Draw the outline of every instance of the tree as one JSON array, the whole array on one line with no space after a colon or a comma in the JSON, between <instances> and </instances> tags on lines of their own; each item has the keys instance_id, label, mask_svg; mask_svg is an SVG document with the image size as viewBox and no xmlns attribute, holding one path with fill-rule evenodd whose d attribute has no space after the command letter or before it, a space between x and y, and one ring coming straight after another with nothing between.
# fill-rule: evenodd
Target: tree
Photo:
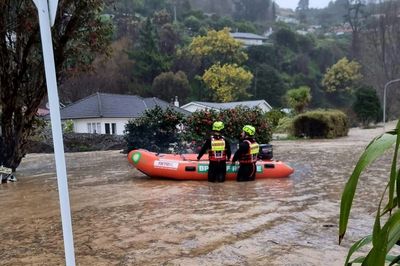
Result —
<instances>
[{"instance_id":1,"label":"tree","mask_svg":"<svg viewBox=\"0 0 400 266\"><path fill-rule=\"evenodd\" d=\"M166 101L170 101L174 96L178 96L181 102L186 100L190 92L190 86L186 74L182 71L178 71L177 73L169 72L162 73L154 79L152 89L152 93L156 96Z\"/></svg>"},{"instance_id":2,"label":"tree","mask_svg":"<svg viewBox=\"0 0 400 266\"><path fill-rule=\"evenodd\" d=\"M144 83L141 85L147 86L152 85L153 79L161 73L167 71L169 68L170 63L170 59L163 55L160 50L159 43L159 38L156 31L154 26L150 18L147 18L144 22L140 31L139 40L134 50L130 54L131 58L135 60L134 72L134 76L138 83Z\"/></svg>"},{"instance_id":3,"label":"tree","mask_svg":"<svg viewBox=\"0 0 400 266\"><path fill-rule=\"evenodd\" d=\"M350 61L346 58L342 58L334 65L327 69L321 84L325 87L327 92L344 91L349 91L354 88L355 83L362 78L361 72L360 74L361 65L355 61Z\"/></svg>"},{"instance_id":4,"label":"tree","mask_svg":"<svg viewBox=\"0 0 400 266\"><path fill-rule=\"evenodd\" d=\"M222 30L218 31L212 30L208 32L206 36L201 36L193 38L191 44L189 45L189 49L192 55L202 58L204 69L206 69L213 64L218 62L222 64L227 64L225 63L234 64L240 64L247 60L247 55L242 49L242 44L230 36L228 27Z\"/></svg>"},{"instance_id":5,"label":"tree","mask_svg":"<svg viewBox=\"0 0 400 266\"><path fill-rule=\"evenodd\" d=\"M239 67L235 64L226 64L222 66L219 64L215 64L205 72L202 78L207 87L208 87L215 91L214 100L225 102L229 102L239 100L246 98L250 96L246 91L246 87L247 89L251 83L253 76L252 74L241 67Z\"/></svg>"},{"instance_id":6,"label":"tree","mask_svg":"<svg viewBox=\"0 0 400 266\"><path fill-rule=\"evenodd\" d=\"M18 0L2 0L0 4L0 59L0 104L1 110L0 163L15 170L18 166L26 152L27 139L33 132L36 114L39 106L46 94L46 90L38 21L37 10L32 1ZM97 53L106 53L111 38L112 26L109 19L101 16L103 0L81 1L65 0L59 2L58 12L53 30L53 41L56 70L59 76L74 71L79 71L88 67Z\"/></svg>"},{"instance_id":7,"label":"tree","mask_svg":"<svg viewBox=\"0 0 400 266\"><path fill-rule=\"evenodd\" d=\"M281 98L286 93L287 87L283 79L278 71L272 67L266 64L262 64L257 66L253 71L254 75L252 87L247 91L253 94L252 98L256 100L261 99L265 99L271 106L278 107L282 106Z\"/></svg>"},{"instance_id":8,"label":"tree","mask_svg":"<svg viewBox=\"0 0 400 266\"><path fill-rule=\"evenodd\" d=\"M159 41L160 53L167 56L171 56L175 55L176 50L176 46L180 43L181 40L179 35L175 30L172 24L164 24L159 31Z\"/></svg>"},{"instance_id":9,"label":"tree","mask_svg":"<svg viewBox=\"0 0 400 266\"><path fill-rule=\"evenodd\" d=\"M377 97L376 90L371 87L365 86L358 89L355 94L356 99L353 105L353 109L359 119L364 127L368 126L370 122L377 122L382 117L380 117L382 109L381 108L379 98Z\"/></svg>"},{"instance_id":10,"label":"tree","mask_svg":"<svg viewBox=\"0 0 400 266\"><path fill-rule=\"evenodd\" d=\"M297 51L298 47L297 41L296 34L295 32L288 28L283 27L283 28L278 29L274 34L273 32L272 38L276 44L277 46L281 46L286 47L292 50L293 51Z\"/></svg>"},{"instance_id":11,"label":"tree","mask_svg":"<svg viewBox=\"0 0 400 266\"><path fill-rule=\"evenodd\" d=\"M363 0L347 0L346 6L347 10L347 14L345 16L345 21L349 23L352 31L352 47L351 45L352 59L360 60L361 42L360 37L363 25L363 21L365 21L366 15L364 9L365 5Z\"/></svg>"},{"instance_id":12,"label":"tree","mask_svg":"<svg viewBox=\"0 0 400 266\"><path fill-rule=\"evenodd\" d=\"M288 90L286 93L285 98L289 106L298 114L302 113L311 101L312 97L310 92L310 88L306 86L301 86L300 88Z\"/></svg>"},{"instance_id":13,"label":"tree","mask_svg":"<svg viewBox=\"0 0 400 266\"><path fill-rule=\"evenodd\" d=\"M296 12L298 13L299 19L301 23L306 23L307 19L306 13L309 9L309 0L299 0L298 5L296 8Z\"/></svg>"},{"instance_id":14,"label":"tree","mask_svg":"<svg viewBox=\"0 0 400 266\"><path fill-rule=\"evenodd\" d=\"M271 1L269 0L240 0L238 1L234 1L235 5L235 15L234 13L235 18L239 20L241 19L249 21L260 22L265 22L269 20L273 20L273 19L270 15Z\"/></svg>"},{"instance_id":15,"label":"tree","mask_svg":"<svg viewBox=\"0 0 400 266\"><path fill-rule=\"evenodd\" d=\"M298 4L296 8L296 11L305 11L309 9L309 0L299 0Z\"/></svg>"},{"instance_id":16,"label":"tree","mask_svg":"<svg viewBox=\"0 0 400 266\"><path fill-rule=\"evenodd\" d=\"M400 34L400 21L398 15L400 11L400 1L384 1L380 3L370 6L371 12L376 16L370 16L366 25L365 34L361 35L363 41L362 58L361 62L366 73L365 78L365 84L371 84L376 90L382 100L385 82L398 78L400 74L400 55L398 52L400 48ZM398 102L400 90L389 90L387 95L388 105L391 114L398 117L400 110L400 105Z\"/></svg>"}]
</instances>

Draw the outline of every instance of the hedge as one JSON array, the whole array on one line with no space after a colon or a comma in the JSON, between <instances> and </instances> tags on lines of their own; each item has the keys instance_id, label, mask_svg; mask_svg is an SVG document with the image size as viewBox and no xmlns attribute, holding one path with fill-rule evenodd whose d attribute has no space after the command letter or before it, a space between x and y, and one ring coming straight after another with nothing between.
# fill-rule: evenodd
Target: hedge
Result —
<instances>
[{"instance_id":1,"label":"hedge","mask_svg":"<svg viewBox=\"0 0 400 266\"><path fill-rule=\"evenodd\" d=\"M310 111L299 115L294 118L293 123L294 136L298 137L321 138L334 138L338 137L347 136L349 128L348 118L346 114L341 111L337 110L317 110L313 111Z\"/></svg>"}]
</instances>

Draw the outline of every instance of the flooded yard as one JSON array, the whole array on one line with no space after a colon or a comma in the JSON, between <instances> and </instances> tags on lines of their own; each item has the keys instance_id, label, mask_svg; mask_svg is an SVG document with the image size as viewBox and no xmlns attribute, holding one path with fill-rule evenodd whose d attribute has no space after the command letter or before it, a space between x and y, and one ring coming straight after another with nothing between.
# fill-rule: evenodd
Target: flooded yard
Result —
<instances>
[{"instance_id":1,"label":"flooded yard","mask_svg":"<svg viewBox=\"0 0 400 266\"><path fill-rule=\"evenodd\" d=\"M296 170L289 178L240 183L230 181L223 183L210 183L203 181L181 181L150 179L129 165L125 155L117 151L107 152L66 153L76 260L77 265L342 265L350 245L370 231L376 206L375 200L382 191L382 184L387 180L390 161L390 155L375 162L363 176L356 194L355 206L343 245L338 246L338 225L340 198L343 187L362 151L373 137L383 132L382 128L364 130L352 129L348 137L332 140L274 141L274 157L287 163ZM18 182L0 185L0 206L2 211L0 217L0 265L65 265L58 196L53 154L30 154L25 157L17 173Z\"/></svg>"}]
</instances>

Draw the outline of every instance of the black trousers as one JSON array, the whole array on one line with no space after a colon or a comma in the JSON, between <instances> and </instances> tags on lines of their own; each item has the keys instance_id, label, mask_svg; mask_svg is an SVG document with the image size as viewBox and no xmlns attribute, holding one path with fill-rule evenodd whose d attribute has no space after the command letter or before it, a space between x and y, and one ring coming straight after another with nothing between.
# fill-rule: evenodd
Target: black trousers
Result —
<instances>
[{"instance_id":1,"label":"black trousers","mask_svg":"<svg viewBox=\"0 0 400 266\"><path fill-rule=\"evenodd\" d=\"M208 181L211 182L223 182L225 181L226 171L226 161L211 161L209 162L208 177Z\"/></svg>"},{"instance_id":2,"label":"black trousers","mask_svg":"<svg viewBox=\"0 0 400 266\"><path fill-rule=\"evenodd\" d=\"M238 173L237 176L237 181L240 182L253 181L255 180L256 168L256 163L241 163L239 167Z\"/></svg>"}]
</instances>

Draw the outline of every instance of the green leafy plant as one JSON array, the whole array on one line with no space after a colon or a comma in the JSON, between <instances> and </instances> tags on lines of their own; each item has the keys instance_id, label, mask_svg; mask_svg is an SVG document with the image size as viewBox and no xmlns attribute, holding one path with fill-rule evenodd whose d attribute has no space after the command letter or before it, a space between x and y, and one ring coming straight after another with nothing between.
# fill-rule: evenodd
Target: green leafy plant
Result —
<instances>
[{"instance_id":1,"label":"green leafy plant","mask_svg":"<svg viewBox=\"0 0 400 266\"><path fill-rule=\"evenodd\" d=\"M170 143L178 142L180 139L178 125L183 121L183 115L170 107L164 110L161 107L157 106L155 108L145 111L142 117L129 121L125 128L125 135L124 137L127 143L128 152L134 149L142 148L157 152L167 152Z\"/></svg>"},{"instance_id":2,"label":"green leafy plant","mask_svg":"<svg viewBox=\"0 0 400 266\"><path fill-rule=\"evenodd\" d=\"M397 165L400 142L400 119L395 130L385 133L371 141L357 163L354 170L346 184L342 195L341 202L339 226L339 245L342 240L346 232L353 200L355 195L357 184L361 174L366 168L370 164L384 153L395 145L391 167L389 180L379 202L374 224L372 231L372 235L365 236L354 244L349 250L345 265L353 263L362 263L362 265L372 265L376 266L383 265L388 261L394 264L400 261L400 256L393 256L388 254L400 238L400 170ZM351 260L353 254L371 242L373 243L367 255ZM385 214L389 215L383 224L382 218ZM385 207L381 206L385 197L387 203Z\"/></svg>"},{"instance_id":3,"label":"green leafy plant","mask_svg":"<svg viewBox=\"0 0 400 266\"><path fill-rule=\"evenodd\" d=\"M66 120L63 126L63 132L66 133L72 133L74 129L74 125L73 120Z\"/></svg>"},{"instance_id":4,"label":"green leafy plant","mask_svg":"<svg viewBox=\"0 0 400 266\"><path fill-rule=\"evenodd\" d=\"M353 109L357 116L363 127L367 127L370 122L377 122L381 119L381 115L382 111L379 99L374 88L369 86L363 86L358 89L355 93L356 100L353 105Z\"/></svg>"},{"instance_id":5,"label":"green leafy plant","mask_svg":"<svg viewBox=\"0 0 400 266\"><path fill-rule=\"evenodd\" d=\"M223 110L218 112L214 111L203 111L195 112L184 121L185 127L185 139L189 141L201 142L210 134L212 122L219 120L224 122L225 126L223 133L225 137L226 137L233 143L237 141L244 125L250 124L256 127L256 132L255 137L259 143L269 143L272 137L272 130L269 123L259 108L249 108L240 106L233 109Z\"/></svg>"}]
</instances>

